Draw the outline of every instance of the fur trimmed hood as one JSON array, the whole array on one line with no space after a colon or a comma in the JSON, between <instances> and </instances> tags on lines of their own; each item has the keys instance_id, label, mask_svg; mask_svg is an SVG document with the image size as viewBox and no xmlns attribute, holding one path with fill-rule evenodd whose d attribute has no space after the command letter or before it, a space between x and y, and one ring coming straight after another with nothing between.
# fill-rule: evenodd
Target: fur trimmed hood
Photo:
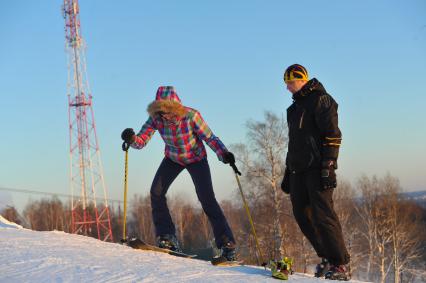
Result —
<instances>
[{"instance_id":1,"label":"fur trimmed hood","mask_svg":"<svg viewBox=\"0 0 426 283\"><path fill-rule=\"evenodd\" d=\"M155 101L149 104L147 111L152 118L155 118L158 112L162 112L175 114L177 117L182 118L186 115L186 110L176 92L173 86L160 86L157 91Z\"/></svg>"}]
</instances>

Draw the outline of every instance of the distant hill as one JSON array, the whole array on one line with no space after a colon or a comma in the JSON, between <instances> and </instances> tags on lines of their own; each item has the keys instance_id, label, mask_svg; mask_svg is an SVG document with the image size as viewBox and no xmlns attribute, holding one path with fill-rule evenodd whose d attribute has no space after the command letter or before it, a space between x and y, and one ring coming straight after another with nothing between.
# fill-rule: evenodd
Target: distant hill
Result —
<instances>
[{"instance_id":1,"label":"distant hill","mask_svg":"<svg viewBox=\"0 0 426 283\"><path fill-rule=\"evenodd\" d=\"M424 191L406 192L402 193L401 195L405 198L409 200L411 200L426 208L426 190L422 190Z\"/></svg>"},{"instance_id":2,"label":"distant hill","mask_svg":"<svg viewBox=\"0 0 426 283\"><path fill-rule=\"evenodd\" d=\"M12 198L9 192L0 191L0 211L8 207L9 206L13 206L13 203Z\"/></svg>"}]
</instances>

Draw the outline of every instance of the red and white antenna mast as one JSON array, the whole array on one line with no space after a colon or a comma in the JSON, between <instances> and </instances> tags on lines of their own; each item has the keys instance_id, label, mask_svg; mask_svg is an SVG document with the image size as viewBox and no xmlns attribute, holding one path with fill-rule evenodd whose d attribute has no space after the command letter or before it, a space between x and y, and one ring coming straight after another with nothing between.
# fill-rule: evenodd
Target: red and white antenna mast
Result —
<instances>
[{"instance_id":1,"label":"red and white antenna mast","mask_svg":"<svg viewBox=\"0 0 426 283\"><path fill-rule=\"evenodd\" d=\"M63 13L65 20L65 26L66 48L68 56L68 82L67 87L69 106L70 159L70 185L72 193L71 207L72 211L72 233L96 237L100 240L113 242L109 209L101 159L92 105L92 98L86 69L84 41L81 36L78 0L64 0Z\"/></svg>"}]
</instances>

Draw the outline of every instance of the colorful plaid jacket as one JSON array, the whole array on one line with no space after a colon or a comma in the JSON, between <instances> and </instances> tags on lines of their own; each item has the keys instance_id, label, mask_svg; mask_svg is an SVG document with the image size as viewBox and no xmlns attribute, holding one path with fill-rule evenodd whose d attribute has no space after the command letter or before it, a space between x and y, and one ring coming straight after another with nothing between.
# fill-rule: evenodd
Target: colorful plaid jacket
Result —
<instances>
[{"instance_id":1,"label":"colorful plaid jacket","mask_svg":"<svg viewBox=\"0 0 426 283\"><path fill-rule=\"evenodd\" d=\"M156 100L148 106L148 112L150 116L136 136L135 142L131 146L137 149L142 149L148 142L157 129L165 143L165 156L178 164L185 165L199 161L207 156L206 150L202 141L205 141L209 146L217 155L222 162L224 153L228 151L222 142L213 133L198 111L188 107L183 106L178 96L173 87L169 86L164 87L159 87L156 96ZM161 117L161 113L171 113L175 117L170 122Z\"/></svg>"}]
</instances>

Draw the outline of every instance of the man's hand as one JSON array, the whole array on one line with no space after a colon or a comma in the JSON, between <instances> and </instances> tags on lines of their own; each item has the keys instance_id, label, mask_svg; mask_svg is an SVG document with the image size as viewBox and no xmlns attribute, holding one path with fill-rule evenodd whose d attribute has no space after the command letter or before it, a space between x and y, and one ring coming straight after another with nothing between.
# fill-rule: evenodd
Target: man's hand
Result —
<instances>
[{"instance_id":1,"label":"man's hand","mask_svg":"<svg viewBox=\"0 0 426 283\"><path fill-rule=\"evenodd\" d=\"M335 171L337 168L336 162L333 160L326 160L322 162L321 176L321 180L322 186L324 190L336 188L337 184L336 176Z\"/></svg>"}]
</instances>

